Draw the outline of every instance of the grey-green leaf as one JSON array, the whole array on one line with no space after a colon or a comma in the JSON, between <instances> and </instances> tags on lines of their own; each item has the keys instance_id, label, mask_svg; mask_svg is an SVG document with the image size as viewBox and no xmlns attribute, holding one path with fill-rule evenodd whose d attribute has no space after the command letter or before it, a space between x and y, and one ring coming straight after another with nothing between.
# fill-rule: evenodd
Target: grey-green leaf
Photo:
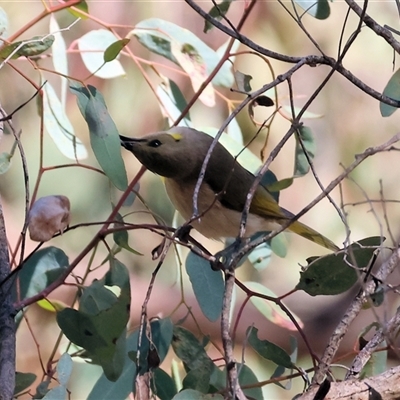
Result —
<instances>
[{"instance_id":1,"label":"grey-green leaf","mask_svg":"<svg viewBox=\"0 0 400 400\"><path fill-rule=\"evenodd\" d=\"M149 18L138 23L133 31L133 33L141 44L146 47L151 51L164 57L179 65L178 61L173 54L171 50L171 42L182 47L191 46L202 59L207 68L207 72L209 75L221 59L218 54L190 31L170 22L156 18ZM213 84L231 88L234 82L233 75L231 71L231 64L225 63L221 68L213 80Z\"/></svg>"},{"instance_id":2,"label":"grey-green leaf","mask_svg":"<svg viewBox=\"0 0 400 400\"><path fill-rule=\"evenodd\" d=\"M104 99L100 92L94 87L90 85L86 87L79 84L75 84L70 86L72 92L76 95L79 108L88 125L90 136L91 145L96 158L104 172L113 184L120 190L125 190L127 186L127 177L121 153L119 133L115 124L108 112Z\"/></svg>"},{"instance_id":3,"label":"grey-green leaf","mask_svg":"<svg viewBox=\"0 0 400 400\"><path fill-rule=\"evenodd\" d=\"M325 19L329 17L330 13L330 9L329 5L328 0L295 0L295 3L299 5L302 8L310 15L318 19Z\"/></svg>"},{"instance_id":4,"label":"grey-green leaf","mask_svg":"<svg viewBox=\"0 0 400 400\"><path fill-rule=\"evenodd\" d=\"M392 76L388 82L383 92L384 95L400 102L400 69L398 69ZM393 114L398 108L387 104L380 101L380 112L383 117L387 117Z\"/></svg>"},{"instance_id":5,"label":"grey-green leaf","mask_svg":"<svg viewBox=\"0 0 400 400\"><path fill-rule=\"evenodd\" d=\"M216 321L219 317L221 313L225 286L221 271L215 271L211 269L210 263L192 252L190 252L187 257L185 265L190 279L195 296L204 315L211 321Z\"/></svg>"}]
</instances>

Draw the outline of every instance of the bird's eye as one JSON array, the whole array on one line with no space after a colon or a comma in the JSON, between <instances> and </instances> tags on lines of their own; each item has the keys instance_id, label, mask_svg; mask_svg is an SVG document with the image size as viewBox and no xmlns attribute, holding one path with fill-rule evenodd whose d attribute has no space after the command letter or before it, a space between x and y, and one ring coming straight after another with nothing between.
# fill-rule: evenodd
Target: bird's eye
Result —
<instances>
[{"instance_id":1,"label":"bird's eye","mask_svg":"<svg viewBox=\"0 0 400 400\"><path fill-rule=\"evenodd\" d=\"M161 146L161 144L162 144L160 140L156 139L155 139L151 141L147 144L151 147L155 147L154 148Z\"/></svg>"}]
</instances>

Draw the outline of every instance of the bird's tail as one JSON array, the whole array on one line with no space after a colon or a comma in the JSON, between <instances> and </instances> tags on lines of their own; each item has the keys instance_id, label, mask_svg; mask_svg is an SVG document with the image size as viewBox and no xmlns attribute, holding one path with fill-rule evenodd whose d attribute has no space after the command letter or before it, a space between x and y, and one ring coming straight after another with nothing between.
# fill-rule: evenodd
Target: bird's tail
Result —
<instances>
[{"instance_id":1,"label":"bird's tail","mask_svg":"<svg viewBox=\"0 0 400 400\"><path fill-rule=\"evenodd\" d=\"M313 229L298 221L295 221L286 229L297 234L332 251L338 251L339 247L335 245L332 241L322 235Z\"/></svg>"}]
</instances>

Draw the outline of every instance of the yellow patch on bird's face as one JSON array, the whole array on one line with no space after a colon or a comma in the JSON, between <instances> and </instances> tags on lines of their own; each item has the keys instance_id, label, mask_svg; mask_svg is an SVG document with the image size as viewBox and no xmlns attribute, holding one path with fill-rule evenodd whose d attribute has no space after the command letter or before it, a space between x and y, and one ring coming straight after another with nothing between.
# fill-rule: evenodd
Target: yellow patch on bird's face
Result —
<instances>
[{"instance_id":1,"label":"yellow patch on bird's face","mask_svg":"<svg viewBox=\"0 0 400 400\"><path fill-rule=\"evenodd\" d=\"M176 141L180 141L182 139L182 135L178 133L172 133L170 134L175 140Z\"/></svg>"}]
</instances>

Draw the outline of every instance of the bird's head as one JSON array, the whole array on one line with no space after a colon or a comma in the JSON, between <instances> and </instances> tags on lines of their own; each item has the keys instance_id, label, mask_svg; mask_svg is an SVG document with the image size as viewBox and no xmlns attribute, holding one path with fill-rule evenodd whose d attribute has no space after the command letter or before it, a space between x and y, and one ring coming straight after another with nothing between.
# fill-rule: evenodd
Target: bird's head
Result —
<instances>
[{"instance_id":1,"label":"bird's head","mask_svg":"<svg viewBox=\"0 0 400 400\"><path fill-rule=\"evenodd\" d=\"M151 171L164 177L177 179L199 173L204 159L213 139L208 135L190 128L180 127L176 127L167 131L154 133L139 139L131 138L120 136L122 146L133 153L140 162Z\"/></svg>"}]
</instances>

